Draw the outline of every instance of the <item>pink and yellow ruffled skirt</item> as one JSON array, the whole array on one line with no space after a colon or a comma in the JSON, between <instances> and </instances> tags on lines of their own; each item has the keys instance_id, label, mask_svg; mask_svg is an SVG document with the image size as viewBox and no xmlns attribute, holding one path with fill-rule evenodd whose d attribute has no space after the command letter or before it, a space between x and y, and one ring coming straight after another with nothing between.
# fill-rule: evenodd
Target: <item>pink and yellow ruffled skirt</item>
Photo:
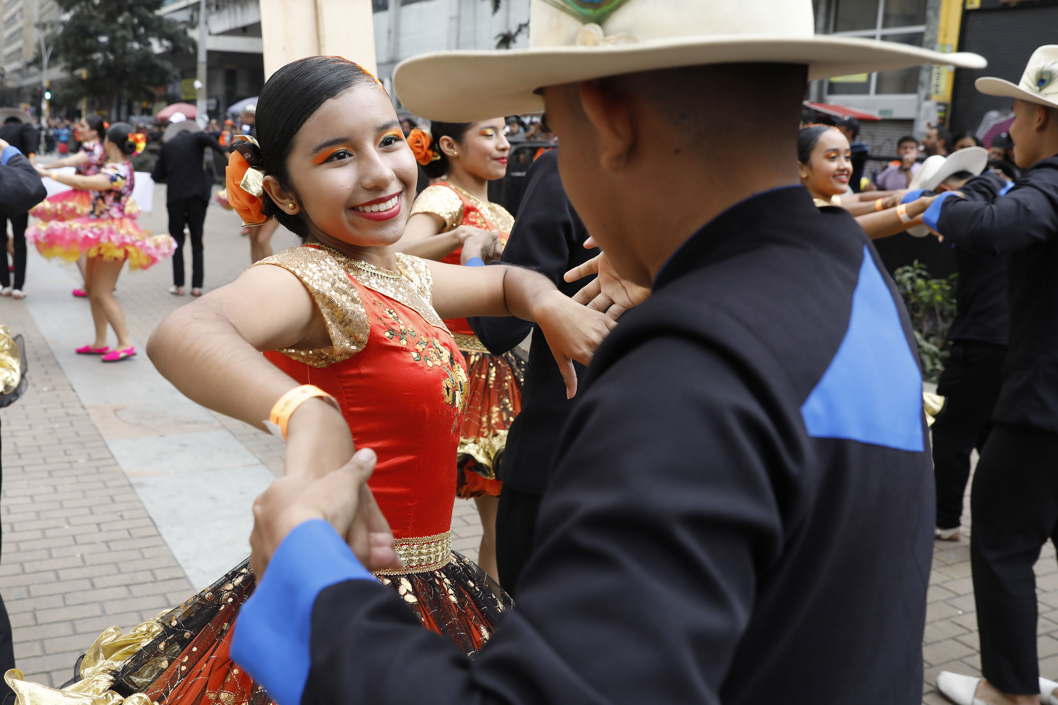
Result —
<instances>
[{"instance_id":1,"label":"pink and yellow ruffled skirt","mask_svg":"<svg viewBox=\"0 0 1058 705\"><path fill-rule=\"evenodd\" d=\"M76 261L82 254L112 260L128 260L130 269L147 269L159 261L172 255L176 247L176 241L168 234L154 235L140 228L134 219L127 216L114 219L104 218L79 217L68 220L54 220L36 223L27 230L26 237L46 259L58 257L70 262Z\"/></svg>"},{"instance_id":2,"label":"pink and yellow ruffled skirt","mask_svg":"<svg viewBox=\"0 0 1058 705\"><path fill-rule=\"evenodd\" d=\"M42 221L69 220L89 215L93 211L92 192L84 190L68 190L50 196L29 211L29 214ZM130 200L125 207L126 216L135 218L139 213L139 207Z\"/></svg>"}]
</instances>

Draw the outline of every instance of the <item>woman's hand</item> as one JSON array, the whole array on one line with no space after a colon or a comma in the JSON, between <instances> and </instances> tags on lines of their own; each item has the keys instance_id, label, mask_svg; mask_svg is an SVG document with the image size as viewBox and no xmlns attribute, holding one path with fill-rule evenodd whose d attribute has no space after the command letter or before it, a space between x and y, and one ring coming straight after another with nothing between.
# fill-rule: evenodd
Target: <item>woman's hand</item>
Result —
<instances>
[{"instance_id":1,"label":"woman's hand","mask_svg":"<svg viewBox=\"0 0 1058 705\"><path fill-rule=\"evenodd\" d=\"M52 176L48 170L39 164L35 164L34 167L39 176L43 178L52 178Z\"/></svg>"},{"instance_id":2,"label":"woman's hand","mask_svg":"<svg viewBox=\"0 0 1058 705\"><path fill-rule=\"evenodd\" d=\"M604 253L566 272L563 279L568 282L573 282L594 274L598 275L596 279L586 285L573 297L573 301L598 311L607 313L614 321L627 310L640 304L650 296L651 290L620 277ZM594 240L590 237L584 244L585 249L591 249L596 247Z\"/></svg>"},{"instance_id":3,"label":"woman's hand","mask_svg":"<svg viewBox=\"0 0 1058 705\"><path fill-rule=\"evenodd\" d=\"M551 290L534 301L533 318L543 331L563 377L567 391L567 398L572 398L577 392L577 375L571 361L575 360L585 365L590 364L596 348L617 324L609 317L574 301L557 290Z\"/></svg>"},{"instance_id":4,"label":"woman's hand","mask_svg":"<svg viewBox=\"0 0 1058 705\"><path fill-rule=\"evenodd\" d=\"M461 264L465 265L467 261L473 258L478 258L487 264L493 259L495 244L498 240L499 233L495 231L486 231L475 228L469 228L475 231L471 236L463 241L461 256Z\"/></svg>"}]
</instances>

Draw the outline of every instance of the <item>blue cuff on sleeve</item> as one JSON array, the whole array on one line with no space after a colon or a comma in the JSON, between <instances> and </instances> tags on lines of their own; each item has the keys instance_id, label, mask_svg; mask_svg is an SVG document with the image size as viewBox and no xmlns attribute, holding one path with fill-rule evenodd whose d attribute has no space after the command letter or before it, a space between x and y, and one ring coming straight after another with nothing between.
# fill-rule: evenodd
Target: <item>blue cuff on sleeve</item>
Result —
<instances>
[{"instance_id":1,"label":"blue cuff on sleeve","mask_svg":"<svg viewBox=\"0 0 1058 705\"><path fill-rule=\"evenodd\" d=\"M478 267L479 266L485 266L484 262L481 258L477 257L473 257L468 259L464 266Z\"/></svg>"},{"instance_id":2,"label":"blue cuff on sleeve","mask_svg":"<svg viewBox=\"0 0 1058 705\"><path fill-rule=\"evenodd\" d=\"M997 195L1002 196L1006 195L1009 191L1015 187L1015 182L1011 181L1006 184L999 192Z\"/></svg>"},{"instance_id":3,"label":"blue cuff on sleeve","mask_svg":"<svg viewBox=\"0 0 1058 705\"><path fill-rule=\"evenodd\" d=\"M912 202L918 199L923 195L924 191L923 189L916 189L908 192L901 202L903 204L907 204Z\"/></svg>"},{"instance_id":4,"label":"blue cuff on sleeve","mask_svg":"<svg viewBox=\"0 0 1058 705\"><path fill-rule=\"evenodd\" d=\"M249 673L278 705L300 705L311 666L310 644L313 607L320 592L329 586L354 579L375 580L331 526L323 520L312 520L297 526L281 543L253 594L240 610L231 644L231 658Z\"/></svg>"},{"instance_id":5,"label":"blue cuff on sleeve","mask_svg":"<svg viewBox=\"0 0 1058 705\"><path fill-rule=\"evenodd\" d=\"M939 232L937 228L941 213L942 205L947 198L956 195L951 191L940 194L928 208L923 215L923 222L931 229Z\"/></svg>"},{"instance_id":6,"label":"blue cuff on sleeve","mask_svg":"<svg viewBox=\"0 0 1058 705\"><path fill-rule=\"evenodd\" d=\"M21 151L16 147L10 145L5 147L0 155L0 165L6 165L11 157L16 154L21 154Z\"/></svg>"}]
</instances>

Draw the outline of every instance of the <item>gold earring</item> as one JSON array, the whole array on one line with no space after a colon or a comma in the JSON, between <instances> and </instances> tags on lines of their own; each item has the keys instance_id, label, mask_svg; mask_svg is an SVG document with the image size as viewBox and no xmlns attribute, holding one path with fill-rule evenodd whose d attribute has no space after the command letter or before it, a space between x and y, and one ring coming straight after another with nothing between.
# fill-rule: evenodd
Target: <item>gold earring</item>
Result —
<instances>
[{"instance_id":1,"label":"gold earring","mask_svg":"<svg viewBox=\"0 0 1058 705\"><path fill-rule=\"evenodd\" d=\"M295 204L291 203L292 204L288 204L288 208L292 210L295 209Z\"/></svg>"}]
</instances>

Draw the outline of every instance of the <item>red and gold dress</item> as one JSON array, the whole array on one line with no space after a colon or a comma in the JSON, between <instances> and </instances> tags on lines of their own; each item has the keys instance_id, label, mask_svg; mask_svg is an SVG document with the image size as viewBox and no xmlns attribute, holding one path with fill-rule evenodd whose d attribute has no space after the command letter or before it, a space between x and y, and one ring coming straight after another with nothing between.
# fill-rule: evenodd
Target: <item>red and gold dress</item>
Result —
<instances>
[{"instance_id":1,"label":"red and gold dress","mask_svg":"<svg viewBox=\"0 0 1058 705\"><path fill-rule=\"evenodd\" d=\"M466 319L445 320L467 362L469 385L467 409L463 419L457 456L458 481L457 496L471 498L485 495L498 496L503 484L495 475L505 447L508 430L521 408L521 387L524 377L525 362L514 354L492 355L475 335ZM464 190L446 182L438 182L425 189L414 202L411 213L430 213L444 220L443 233L462 225L468 225L482 229L499 231L501 241L505 244L514 225L514 218L502 206L481 201ZM462 247L440 260L450 264L460 265Z\"/></svg>"},{"instance_id":2,"label":"red and gold dress","mask_svg":"<svg viewBox=\"0 0 1058 705\"><path fill-rule=\"evenodd\" d=\"M451 526L456 469L453 463L467 390L467 376L456 344L432 306L432 279L428 265L422 259L398 254L398 272L381 270L320 245L304 245L260 261L255 266L279 266L293 273L307 288L326 321L332 345L319 350L282 350L264 355L301 383L314 384L336 397L359 448L373 448L379 459L369 484L394 533L404 569L377 573L378 580L397 592L427 628L451 638L471 658L490 636L503 611L511 605L509 598L477 565L451 550ZM20 672L9 672L6 679L18 696L18 705L70 705L72 694L98 696L92 705L162 705L268 705L268 695L230 659L229 648L236 611L252 592L255 580L245 561L188 601L123 635L116 629L106 630L76 667L78 681L58 690L23 681Z\"/></svg>"}]
</instances>

